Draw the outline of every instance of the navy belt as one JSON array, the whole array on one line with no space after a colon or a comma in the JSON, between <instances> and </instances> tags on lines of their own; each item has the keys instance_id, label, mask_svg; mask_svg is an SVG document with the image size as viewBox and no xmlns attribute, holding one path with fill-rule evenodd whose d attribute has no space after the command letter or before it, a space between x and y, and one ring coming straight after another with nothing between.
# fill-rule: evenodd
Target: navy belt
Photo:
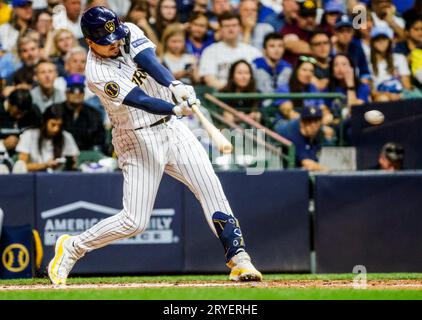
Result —
<instances>
[{"instance_id":1,"label":"navy belt","mask_svg":"<svg viewBox=\"0 0 422 320\"><path fill-rule=\"evenodd\" d=\"M167 116L148 126L142 127L140 127L133 130L139 130L147 128L151 128L170 121L172 116L170 115Z\"/></svg>"}]
</instances>

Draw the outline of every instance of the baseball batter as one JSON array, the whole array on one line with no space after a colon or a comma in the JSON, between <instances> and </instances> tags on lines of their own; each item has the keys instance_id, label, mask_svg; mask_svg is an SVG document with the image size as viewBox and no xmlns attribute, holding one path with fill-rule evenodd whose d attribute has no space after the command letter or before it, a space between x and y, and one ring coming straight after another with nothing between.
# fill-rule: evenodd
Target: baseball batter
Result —
<instances>
[{"instance_id":1,"label":"baseball batter","mask_svg":"<svg viewBox=\"0 0 422 320\"><path fill-rule=\"evenodd\" d=\"M85 71L89 87L100 99L107 112L113 127L113 145L118 155L119 166L124 174L123 209L119 213L100 222L80 235L74 236L64 235L58 238L55 248L55 255L48 267L48 274L53 284L64 284L75 262L87 252L100 248L120 239L133 236L144 231L148 224L161 178L164 172L179 180L189 187L200 202L209 225L224 246L226 263L231 270L229 278L236 281L261 281L262 274L252 265L250 257L246 252L243 237L237 219L234 217L219 180L215 174L206 152L194 135L178 118L192 113L191 106L201 104L196 98L193 88L175 80L171 73L161 65L155 55L155 46L136 25L129 23L122 23L114 12L102 6L91 8L84 12L81 21L81 27L85 38L90 48Z\"/></svg>"}]
</instances>

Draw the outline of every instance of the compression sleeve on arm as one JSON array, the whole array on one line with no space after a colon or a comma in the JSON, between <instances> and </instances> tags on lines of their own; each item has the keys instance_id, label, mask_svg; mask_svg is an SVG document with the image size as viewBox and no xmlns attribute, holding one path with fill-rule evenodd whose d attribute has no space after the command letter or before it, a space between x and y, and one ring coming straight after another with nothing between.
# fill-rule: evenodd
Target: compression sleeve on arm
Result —
<instances>
[{"instance_id":1,"label":"compression sleeve on arm","mask_svg":"<svg viewBox=\"0 0 422 320\"><path fill-rule=\"evenodd\" d=\"M155 54L154 49L150 48L146 48L137 54L134 58L134 60L137 64L140 67L144 70L151 76L160 84L167 87L172 83L175 79L171 72L160 63Z\"/></svg>"},{"instance_id":2,"label":"compression sleeve on arm","mask_svg":"<svg viewBox=\"0 0 422 320\"><path fill-rule=\"evenodd\" d=\"M138 87L134 87L126 96L123 102L123 104L136 108L143 110L149 113L161 115L170 115L174 114L173 111L174 105L166 101L148 96L145 92Z\"/></svg>"}]
</instances>

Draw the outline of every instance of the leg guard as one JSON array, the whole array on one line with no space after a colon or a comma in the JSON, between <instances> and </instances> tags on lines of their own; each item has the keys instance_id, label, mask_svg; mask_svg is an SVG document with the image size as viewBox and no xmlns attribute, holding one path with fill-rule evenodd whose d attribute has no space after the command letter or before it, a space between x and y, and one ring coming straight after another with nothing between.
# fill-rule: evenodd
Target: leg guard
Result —
<instances>
[{"instance_id":1,"label":"leg guard","mask_svg":"<svg viewBox=\"0 0 422 320\"><path fill-rule=\"evenodd\" d=\"M242 251L245 251L245 246L238 220L235 217L218 211L213 214L212 219L214 225L218 236L220 240L223 245L225 252L225 256L226 262L229 262L233 256Z\"/></svg>"}]
</instances>

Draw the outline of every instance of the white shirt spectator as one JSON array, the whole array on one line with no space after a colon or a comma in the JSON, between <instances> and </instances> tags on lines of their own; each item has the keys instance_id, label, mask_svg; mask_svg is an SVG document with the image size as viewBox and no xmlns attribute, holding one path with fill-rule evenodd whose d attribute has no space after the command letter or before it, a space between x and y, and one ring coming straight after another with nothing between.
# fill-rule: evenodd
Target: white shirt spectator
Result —
<instances>
[{"instance_id":1,"label":"white shirt spectator","mask_svg":"<svg viewBox=\"0 0 422 320\"><path fill-rule=\"evenodd\" d=\"M0 43L2 44L3 50L11 52L16 50L19 35L19 31L14 28L11 24L7 23L0 26Z\"/></svg>"},{"instance_id":2,"label":"white shirt spectator","mask_svg":"<svg viewBox=\"0 0 422 320\"><path fill-rule=\"evenodd\" d=\"M66 101L66 96L64 91L59 89L55 87L53 95L49 98L44 95L41 90L39 86L36 87L32 89L31 90L31 94L33 103L36 104L42 113L50 106L54 104L58 104L62 103Z\"/></svg>"},{"instance_id":3,"label":"white shirt spectator","mask_svg":"<svg viewBox=\"0 0 422 320\"><path fill-rule=\"evenodd\" d=\"M38 141L40 133L40 129L28 129L21 134L19 142L16 148L17 152L29 154L30 162L33 163L44 163L50 160L54 160L54 151L53 144L51 139L44 139L41 149L41 154L38 147ZM64 144L62 152L61 157L74 156L79 156L79 150L75 141L72 135L68 131L63 131L64 139Z\"/></svg>"},{"instance_id":4,"label":"white shirt spectator","mask_svg":"<svg viewBox=\"0 0 422 320\"><path fill-rule=\"evenodd\" d=\"M393 56L394 74L389 74L388 69L387 63L385 60L377 63L378 71L378 75L375 75L371 64L370 67L375 88L382 83L392 78L393 77L410 76L411 74L407 61L406 57L401 54L394 53Z\"/></svg>"},{"instance_id":5,"label":"white shirt spectator","mask_svg":"<svg viewBox=\"0 0 422 320\"><path fill-rule=\"evenodd\" d=\"M201 77L208 75L213 75L222 83L226 84L228 77L229 69L232 64L237 61L243 59L250 63L256 58L261 57L262 53L256 48L248 44L240 43L235 47L232 47L221 41L211 45L205 49L200 59L199 69L199 73Z\"/></svg>"},{"instance_id":6,"label":"white shirt spectator","mask_svg":"<svg viewBox=\"0 0 422 320\"><path fill-rule=\"evenodd\" d=\"M389 28L394 34L394 30L392 30L386 21L381 19L373 12L372 14L373 24L375 26L380 27L384 27ZM394 15L393 17L393 21L399 26L403 29L405 29L405 21L401 18L397 16Z\"/></svg>"}]
</instances>

